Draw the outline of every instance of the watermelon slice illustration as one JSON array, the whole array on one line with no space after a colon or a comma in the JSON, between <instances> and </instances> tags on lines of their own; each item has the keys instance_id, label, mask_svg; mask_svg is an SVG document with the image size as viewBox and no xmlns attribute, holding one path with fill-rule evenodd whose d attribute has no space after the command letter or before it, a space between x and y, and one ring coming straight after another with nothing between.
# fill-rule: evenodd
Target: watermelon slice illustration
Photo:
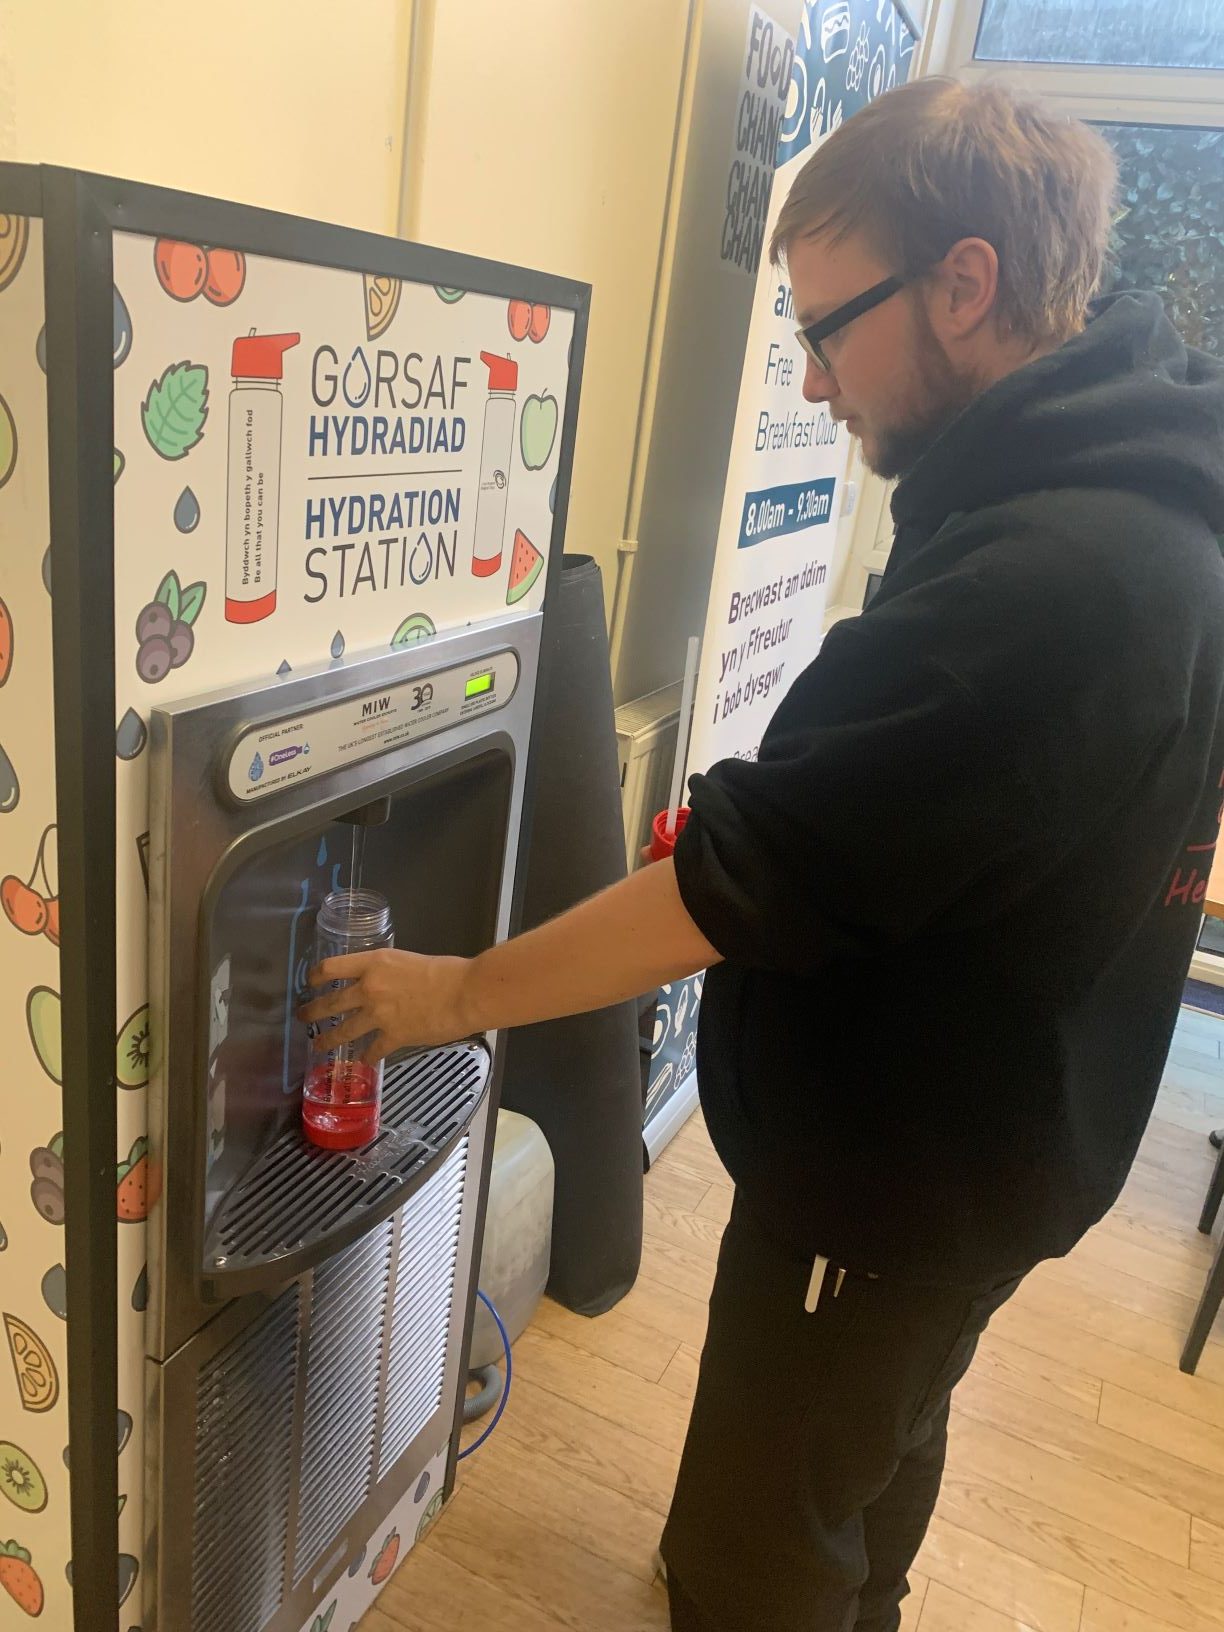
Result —
<instances>
[{"instance_id":1,"label":"watermelon slice illustration","mask_svg":"<svg viewBox=\"0 0 1224 1632\"><path fill-rule=\"evenodd\" d=\"M513 554L506 598L507 605L513 605L526 596L536 582L544 566L544 558L522 531L516 529Z\"/></svg>"}]
</instances>

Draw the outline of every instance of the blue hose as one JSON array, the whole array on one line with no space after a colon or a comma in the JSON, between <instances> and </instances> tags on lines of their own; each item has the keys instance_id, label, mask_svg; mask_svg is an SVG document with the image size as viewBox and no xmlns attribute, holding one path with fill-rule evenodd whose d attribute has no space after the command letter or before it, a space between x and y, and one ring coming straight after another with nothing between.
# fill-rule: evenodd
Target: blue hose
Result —
<instances>
[{"instance_id":1,"label":"blue hose","mask_svg":"<svg viewBox=\"0 0 1224 1632\"><path fill-rule=\"evenodd\" d=\"M505 1385L493 1419L475 1441L458 1455L457 1460L463 1460L481 1448L496 1429L508 1402L512 1384L512 1368L511 1345L507 1330L497 1310L485 1292L479 1288L476 1295L485 1305L492 1316L502 1340L506 1367Z\"/></svg>"}]
</instances>

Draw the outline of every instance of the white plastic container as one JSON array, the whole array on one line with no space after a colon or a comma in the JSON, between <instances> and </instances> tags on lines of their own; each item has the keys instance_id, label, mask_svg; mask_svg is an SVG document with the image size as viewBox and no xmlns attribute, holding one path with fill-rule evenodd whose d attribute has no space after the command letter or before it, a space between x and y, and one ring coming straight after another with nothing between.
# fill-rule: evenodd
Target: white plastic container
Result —
<instances>
[{"instance_id":1,"label":"white plastic container","mask_svg":"<svg viewBox=\"0 0 1224 1632\"><path fill-rule=\"evenodd\" d=\"M513 1343L529 1323L549 1280L555 1167L548 1144L536 1123L521 1114L502 1109L498 1113L479 1285L497 1307ZM477 1370L500 1361L504 1347L495 1324L484 1305L477 1303L469 1370Z\"/></svg>"}]
</instances>

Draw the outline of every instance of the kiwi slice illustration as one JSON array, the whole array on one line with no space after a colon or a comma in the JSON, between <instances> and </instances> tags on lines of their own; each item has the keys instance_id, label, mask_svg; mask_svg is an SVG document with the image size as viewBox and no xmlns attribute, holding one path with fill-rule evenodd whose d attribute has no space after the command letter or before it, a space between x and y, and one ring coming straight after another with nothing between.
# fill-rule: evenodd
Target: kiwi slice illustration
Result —
<instances>
[{"instance_id":1,"label":"kiwi slice illustration","mask_svg":"<svg viewBox=\"0 0 1224 1632\"><path fill-rule=\"evenodd\" d=\"M149 1006L145 1003L131 1015L122 1028L116 1041L116 1067L119 1084L126 1089L134 1089L147 1085L149 1072Z\"/></svg>"},{"instance_id":2,"label":"kiwi slice illustration","mask_svg":"<svg viewBox=\"0 0 1224 1632\"><path fill-rule=\"evenodd\" d=\"M48 1493L43 1475L28 1454L11 1442L0 1442L0 1490L15 1506L28 1513L39 1513L46 1507Z\"/></svg>"}]
</instances>

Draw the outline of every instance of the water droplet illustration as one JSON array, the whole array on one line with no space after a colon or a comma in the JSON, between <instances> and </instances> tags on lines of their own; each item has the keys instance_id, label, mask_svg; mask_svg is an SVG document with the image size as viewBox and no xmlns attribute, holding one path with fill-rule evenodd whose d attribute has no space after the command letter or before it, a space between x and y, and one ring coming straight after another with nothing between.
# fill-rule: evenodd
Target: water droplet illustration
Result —
<instances>
[{"instance_id":1,"label":"water droplet illustration","mask_svg":"<svg viewBox=\"0 0 1224 1632\"><path fill-rule=\"evenodd\" d=\"M113 367L118 368L126 359L132 346L132 325L130 315L118 288L114 286L113 293Z\"/></svg>"},{"instance_id":2,"label":"water droplet illustration","mask_svg":"<svg viewBox=\"0 0 1224 1632\"><path fill-rule=\"evenodd\" d=\"M326 864L328 851L325 837L321 837L316 858L316 865L321 868Z\"/></svg>"},{"instance_id":3,"label":"water droplet illustration","mask_svg":"<svg viewBox=\"0 0 1224 1632\"><path fill-rule=\"evenodd\" d=\"M35 349L37 363L45 375L47 368L46 337L46 327L44 323L37 336Z\"/></svg>"},{"instance_id":4,"label":"water droplet illustration","mask_svg":"<svg viewBox=\"0 0 1224 1632\"><path fill-rule=\"evenodd\" d=\"M8 813L15 809L20 799L20 787L15 770L4 748L0 745L0 813Z\"/></svg>"},{"instance_id":5,"label":"water droplet illustration","mask_svg":"<svg viewBox=\"0 0 1224 1632\"><path fill-rule=\"evenodd\" d=\"M362 349L359 345L354 350L352 357L345 370L342 381L342 390L346 401L352 408L360 408L368 398L372 387L372 378L368 362Z\"/></svg>"},{"instance_id":6,"label":"water droplet illustration","mask_svg":"<svg viewBox=\"0 0 1224 1632\"><path fill-rule=\"evenodd\" d=\"M131 1300L133 1309L137 1312L143 1312L147 1309L148 1297L148 1277L146 1264L141 1271L134 1286Z\"/></svg>"},{"instance_id":7,"label":"water droplet illustration","mask_svg":"<svg viewBox=\"0 0 1224 1632\"><path fill-rule=\"evenodd\" d=\"M184 534L192 532L199 523L201 513L199 503L192 489L188 485L183 490L175 504L173 517L176 528Z\"/></svg>"},{"instance_id":8,"label":"water droplet illustration","mask_svg":"<svg viewBox=\"0 0 1224 1632\"><path fill-rule=\"evenodd\" d=\"M249 778L252 782L256 782L262 777L264 770L264 763L261 756L257 750L254 756L248 771Z\"/></svg>"},{"instance_id":9,"label":"water droplet illustration","mask_svg":"<svg viewBox=\"0 0 1224 1632\"><path fill-rule=\"evenodd\" d=\"M330 649L331 655L333 659L338 659L342 657L345 649L345 640L341 631L337 630L332 639Z\"/></svg>"},{"instance_id":10,"label":"water droplet illustration","mask_svg":"<svg viewBox=\"0 0 1224 1632\"><path fill-rule=\"evenodd\" d=\"M122 760L132 760L137 758L144 748L147 740L147 732L143 719L133 708L129 707L122 718L116 732L116 755Z\"/></svg>"},{"instance_id":11,"label":"water droplet illustration","mask_svg":"<svg viewBox=\"0 0 1224 1632\"><path fill-rule=\"evenodd\" d=\"M287 660L282 660L276 671L277 677L283 677L291 672L291 666Z\"/></svg>"}]
</instances>

